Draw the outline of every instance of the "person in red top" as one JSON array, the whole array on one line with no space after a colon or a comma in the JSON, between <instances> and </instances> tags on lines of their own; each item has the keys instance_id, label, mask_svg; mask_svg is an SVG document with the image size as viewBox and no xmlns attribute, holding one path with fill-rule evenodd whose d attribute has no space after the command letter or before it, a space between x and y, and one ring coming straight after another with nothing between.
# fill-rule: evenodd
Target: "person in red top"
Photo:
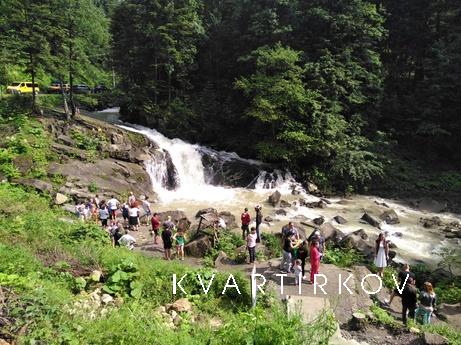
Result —
<instances>
[{"instance_id":1,"label":"person in red top","mask_svg":"<svg viewBox=\"0 0 461 345\"><path fill-rule=\"evenodd\" d=\"M320 261L321 255L319 249L319 243L318 241L314 241L311 246L310 249L310 261L311 265L310 278L310 283L313 284L314 282L314 276L319 273Z\"/></svg>"},{"instance_id":2,"label":"person in red top","mask_svg":"<svg viewBox=\"0 0 461 345\"><path fill-rule=\"evenodd\" d=\"M242 212L241 217L242 227L241 225L242 233L242 237L245 241L246 238L249 234L249 225L251 221L250 215L248 212L248 208L245 208L243 214Z\"/></svg>"},{"instance_id":3,"label":"person in red top","mask_svg":"<svg viewBox=\"0 0 461 345\"><path fill-rule=\"evenodd\" d=\"M158 242L158 235L160 227L160 221L157 213L154 213L151 219L152 228L151 235L154 236L154 243L157 244Z\"/></svg>"}]
</instances>

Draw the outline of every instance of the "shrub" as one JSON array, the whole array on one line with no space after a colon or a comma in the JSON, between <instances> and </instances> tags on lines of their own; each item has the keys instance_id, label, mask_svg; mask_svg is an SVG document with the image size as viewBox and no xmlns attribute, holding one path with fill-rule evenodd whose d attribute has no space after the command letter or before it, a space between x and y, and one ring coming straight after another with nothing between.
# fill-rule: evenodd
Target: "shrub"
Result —
<instances>
[{"instance_id":1,"label":"shrub","mask_svg":"<svg viewBox=\"0 0 461 345\"><path fill-rule=\"evenodd\" d=\"M281 242L279 238L273 234L269 233L262 233L261 235L261 239L262 239L266 247L268 252L269 258L276 258L281 256L282 254L282 247Z\"/></svg>"},{"instance_id":2,"label":"shrub","mask_svg":"<svg viewBox=\"0 0 461 345\"><path fill-rule=\"evenodd\" d=\"M324 261L326 263L333 264L339 267L350 267L359 263L363 262L363 256L356 250L352 248L339 248L337 247L333 248L331 247L326 250Z\"/></svg>"}]
</instances>

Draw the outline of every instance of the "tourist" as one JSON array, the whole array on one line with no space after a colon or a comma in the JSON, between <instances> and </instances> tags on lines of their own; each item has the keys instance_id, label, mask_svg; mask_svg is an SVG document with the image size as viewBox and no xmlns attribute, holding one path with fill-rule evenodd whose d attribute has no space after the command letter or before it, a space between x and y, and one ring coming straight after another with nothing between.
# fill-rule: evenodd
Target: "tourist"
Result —
<instances>
[{"instance_id":1,"label":"tourist","mask_svg":"<svg viewBox=\"0 0 461 345\"><path fill-rule=\"evenodd\" d=\"M132 236L130 235L128 231L126 231L124 235L118 240L119 245L128 248L129 250L133 250L136 243L136 239Z\"/></svg>"},{"instance_id":2,"label":"tourist","mask_svg":"<svg viewBox=\"0 0 461 345\"><path fill-rule=\"evenodd\" d=\"M398 274L399 286L401 292L404 287L405 281L407 281L407 283L410 278L414 280L415 280L415 274L410 271L410 267L409 264L405 263L402 269ZM401 295L398 288L395 288L392 293L389 300L385 300L385 305L389 306L392 302L395 296L397 296L401 297Z\"/></svg>"},{"instance_id":3,"label":"tourist","mask_svg":"<svg viewBox=\"0 0 461 345\"><path fill-rule=\"evenodd\" d=\"M128 227L129 223L129 207L127 203L124 203L122 207L122 215L124 222L124 226L127 227Z\"/></svg>"},{"instance_id":4,"label":"tourist","mask_svg":"<svg viewBox=\"0 0 461 345\"><path fill-rule=\"evenodd\" d=\"M291 271L292 259L292 253L293 245L292 236L289 236L285 238L282 250L283 255L280 269L288 273Z\"/></svg>"},{"instance_id":5,"label":"tourist","mask_svg":"<svg viewBox=\"0 0 461 345\"><path fill-rule=\"evenodd\" d=\"M290 221L288 224L283 227L282 228L282 239L283 241L286 237L290 237L294 236L296 240L299 240L299 234L298 230L294 227L293 223Z\"/></svg>"},{"instance_id":6,"label":"tourist","mask_svg":"<svg viewBox=\"0 0 461 345\"><path fill-rule=\"evenodd\" d=\"M389 258L388 255L388 244L385 237L384 233L380 233L376 241L375 254L374 264L378 269L378 276L383 277L385 267L387 267L387 262Z\"/></svg>"},{"instance_id":7,"label":"tourist","mask_svg":"<svg viewBox=\"0 0 461 345\"><path fill-rule=\"evenodd\" d=\"M162 225L162 226L164 229L168 229L173 232L174 228L175 230L175 225L173 221L172 220L171 216L167 216L166 222L165 220Z\"/></svg>"},{"instance_id":8,"label":"tourist","mask_svg":"<svg viewBox=\"0 0 461 345\"><path fill-rule=\"evenodd\" d=\"M436 305L436 295L430 282L425 282L422 290L419 296L419 306L416 312L416 317L422 316L422 324L430 324L432 314Z\"/></svg>"},{"instance_id":9,"label":"tourist","mask_svg":"<svg viewBox=\"0 0 461 345\"><path fill-rule=\"evenodd\" d=\"M314 282L315 275L319 273L320 263L320 257L321 257L319 249L319 242L315 241L313 241L310 247L310 261L311 265L310 276L310 283L313 284Z\"/></svg>"},{"instance_id":10,"label":"tourist","mask_svg":"<svg viewBox=\"0 0 461 345\"><path fill-rule=\"evenodd\" d=\"M134 206L129 208L129 224L131 228L133 228L134 231L138 231L139 225L139 220L140 212L138 207Z\"/></svg>"},{"instance_id":11,"label":"tourist","mask_svg":"<svg viewBox=\"0 0 461 345\"><path fill-rule=\"evenodd\" d=\"M249 251L249 263L251 264L255 262L256 248L256 242L257 238L256 229L257 228L253 227L251 228L251 232L248 234L246 239L248 251Z\"/></svg>"},{"instance_id":12,"label":"tourist","mask_svg":"<svg viewBox=\"0 0 461 345\"><path fill-rule=\"evenodd\" d=\"M84 205L83 212L84 220L86 221L90 219L91 217L91 211L92 205L89 199Z\"/></svg>"},{"instance_id":13,"label":"tourist","mask_svg":"<svg viewBox=\"0 0 461 345\"><path fill-rule=\"evenodd\" d=\"M100 208L97 202L96 203L96 198L92 198L91 201L91 217L94 222L98 222L97 221L99 218L99 210Z\"/></svg>"},{"instance_id":14,"label":"tourist","mask_svg":"<svg viewBox=\"0 0 461 345\"><path fill-rule=\"evenodd\" d=\"M135 197L133 192L130 192L129 194L128 201L128 205L131 207L135 207L139 206L137 204L136 197Z\"/></svg>"},{"instance_id":15,"label":"tourist","mask_svg":"<svg viewBox=\"0 0 461 345\"><path fill-rule=\"evenodd\" d=\"M158 242L158 235L160 227L160 221L157 213L154 213L152 218L151 219L151 223L152 227L151 234L154 238L154 244L157 244Z\"/></svg>"},{"instance_id":16,"label":"tourist","mask_svg":"<svg viewBox=\"0 0 461 345\"><path fill-rule=\"evenodd\" d=\"M97 193L93 199L94 203L98 206L99 209L100 206L100 201L99 196Z\"/></svg>"},{"instance_id":17,"label":"tourist","mask_svg":"<svg viewBox=\"0 0 461 345\"><path fill-rule=\"evenodd\" d=\"M256 213L255 219L256 221L256 230L257 238L256 242L259 243L260 243L260 226L262 222L263 218L262 211L261 212L262 207L260 205L256 205L255 209Z\"/></svg>"},{"instance_id":18,"label":"tourist","mask_svg":"<svg viewBox=\"0 0 461 345\"><path fill-rule=\"evenodd\" d=\"M148 225L152 213L151 211L150 202L147 200L149 199L147 195L142 202L142 207L144 211L144 215L146 219L146 225Z\"/></svg>"},{"instance_id":19,"label":"tourist","mask_svg":"<svg viewBox=\"0 0 461 345\"><path fill-rule=\"evenodd\" d=\"M180 228L177 233L173 236L173 240L177 241L176 242L176 254L179 260L184 260L184 251L185 239L185 235L184 233Z\"/></svg>"},{"instance_id":20,"label":"tourist","mask_svg":"<svg viewBox=\"0 0 461 345\"><path fill-rule=\"evenodd\" d=\"M79 200L76 204L75 209L76 210L75 213L77 217L80 221L84 221L84 212L85 204L80 201Z\"/></svg>"},{"instance_id":21,"label":"tourist","mask_svg":"<svg viewBox=\"0 0 461 345\"><path fill-rule=\"evenodd\" d=\"M116 222L113 221L110 228L109 229L109 234L111 238L113 247L120 246L119 241L120 239L123 235L122 231L122 227L120 223Z\"/></svg>"},{"instance_id":22,"label":"tourist","mask_svg":"<svg viewBox=\"0 0 461 345\"><path fill-rule=\"evenodd\" d=\"M299 285L301 283L302 271L303 271L301 265L302 264L301 260L298 259L294 261L293 272L294 270L295 280L295 285Z\"/></svg>"},{"instance_id":23,"label":"tourist","mask_svg":"<svg viewBox=\"0 0 461 345\"><path fill-rule=\"evenodd\" d=\"M247 208L245 208L243 213L241 215L241 220L242 226L241 224L242 234L242 239L245 239L249 234L249 225L251 221L251 218Z\"/></svg>"},{"instance_id":24,"label":"tourist","mask_svg":"<svg viewBox=\"0 0 461 345\"><path fill-rule=\"evenodd\" d=\"M112 195L110 200L107 203L107 205L109 209L110 214L110 218L111 220L115 220L116 218L116 212L119 207L120 203L114 196L115 195Z\"/></svg>"},{"instance_id":25,"label":"tourist","mask_svg":"<svg viewBox=\"0 0 461 345\"><path fill-rule=\"evenodd\" d=\"M163 244L164 248L164 259L167 260L171 260L172 237L173 233L172 232L172 227L168 226L164 227L164 229L161 235L162 237Z\"/></svg>"},{"instance_id":26,"label":"tourist","mask_svg":"<svg viewBox=\"0 0 461 345\"><path fill-rule=\"evenodd\" d=\"M417 290L415 286L415 282L413 278L409 277L407 283L403 289L401 296L402 308L402 320L404 325L408 324L407 323L407 311L409 316L413 321L415 317L415 313L417 302Z\"/></svg>"},{"instance_id":27,"label":"tourist","mask_svg":"<svg viewBox=\"0 0 461 345\"><path fill-rule=\"evenodd\" d=\"M320 230L316 227L309 237L308 238L308 242L311 243L316 240L319 244L319 249L318 247L321 257L320 261L321 259L322 261L326 253L325 239L321 234Z\"/></svg>"},{"instance_id":28,"label":"tourist","mask_svg":"<svg viewBox=\"0 0 461 345\"><path fill-rule=\"evenodd\" d=\"M309 243L307 239L306 238L299 246L298 253L298 257L301 261L302 274L303 278L303 279L307 279L307 277L305 274L305 267L306 259L308 258L309 254Z\"/></svg>"},{"instance_id":29,"label":"tourist","mask_svg":"<svg viewBox=\"0 0 461 345\"><path fill-rule=\"evenodd\" d=\"M99 218L101 222L102 227L107 228L108 224L109 212L106 206L104 205L103 204L101 208L99 208Z\"/></svg>"}]
</instances>

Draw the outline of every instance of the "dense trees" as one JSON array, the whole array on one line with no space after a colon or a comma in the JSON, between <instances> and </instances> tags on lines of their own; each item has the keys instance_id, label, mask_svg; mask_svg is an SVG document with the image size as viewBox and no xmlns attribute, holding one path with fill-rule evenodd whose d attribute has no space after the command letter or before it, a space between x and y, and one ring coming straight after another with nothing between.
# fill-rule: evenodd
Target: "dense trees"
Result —
<instances>
[{"instance_id":1,"label":"dense trees","mask_svg":"<svg viewBox=\"0 0 461 345\"><path fill-rule=\"evenodd\" d=\"M4 0L0 5L0 83L12 82L12 70L19 68L31 76L46 73L62 81L97 80L103 70L115 68L122 93L122 112L126 119L154 126L169 136L176 136L281 164L308 178L331 183L340 188L361 187L375 176L387 173L397 153L409 159L449 168L460 161L461 111L461 3L454 0L314 0L310 1L262 0L71 0L24 1ZM393 147L383 142L398 144Z\"/></svg>"}]
</instances>

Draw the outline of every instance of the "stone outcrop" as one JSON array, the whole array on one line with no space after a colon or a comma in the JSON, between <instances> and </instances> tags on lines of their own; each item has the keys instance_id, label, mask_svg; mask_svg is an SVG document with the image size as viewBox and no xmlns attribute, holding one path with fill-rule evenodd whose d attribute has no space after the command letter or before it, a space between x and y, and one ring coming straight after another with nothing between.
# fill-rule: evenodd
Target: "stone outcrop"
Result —
<instances>
[{"instance_id":1,"label":"stone outcrop","mask_svg":"<svg viewBox=\"0 0 461 345\"><path fill-rule=\"evenodd\" d=\"M195 257L203 257L204 254L211 249L212 245L208 235L202 234L204 235L201 235L195 239L187 243L184 248L186 255L192 256Z\"/></svg>"},{"instance_id":2,"label":"stone outcrop","mask_svg":"<svg viewBox=\"0 0 461 345\"><path fill-rule=\"evenodd\" d=\"M281 194L277 189L274 193L269 196L268 201L273 207L277 206L279 204L281 196Z\"/></svg>"},{"instance_id":3,"label":"stone outcrop","mask_svg":"<svg viewBox=\"0 0 461 345\"><path fill-rule=\"evenodd\" d=\"M165 221L171 216L171 220L175 223L177 227L184 230L188 230L190 227L191 223L184 212L179 210L170 210L172 211L167 211L158 213L159 218L161 223Z\"/></svg>"},{"instance_id":4,"label":"stone outcrop","mask_svg":"<svg viewBox=\"0 0 461 345\"><path fill-rule=\"evenodd\" d=\"M322 235L325 239L325 241L331 241L335 243L339 242L345 235L338 229L333 226L330 222L325 222L327 223L323 223L320 227L320 231Z\"/></svg>"},{"instance_id":5,"label":"stone outcrop","mask_svg":"<svg viewBox=\"0 0 461 345\"><path fill-rule=\"evenodd\" d=\"M332 218L337 222L337 223L343 225L341 224L346 224L347 222L347 220L343 217L339 215L336 216Z\"/></svg>"},{"instance_id":6,"label":"stone outcrop","mask_svg":"<svg viewBox=\"0 0 461 345\"><path fill-rule=\"evenodd\" d=\"M399 218L395 210L391 209L384 212L380 215L380 219L384 221L388 224L394 225L395 224L399 224L400 222Z\"/></svg>"},{"instance_id":7,"label":"stone outcrop","mask_svg":"<svg viewBox=\"0 0 461 345\"><path fill-rule=\"evenodd\" d=\"M380 221L378 220L374 217L368 213L364 213L362 217L360 218L372 226L376 227L376 228L380 229Z\"/></svg>"}]
</instances>

